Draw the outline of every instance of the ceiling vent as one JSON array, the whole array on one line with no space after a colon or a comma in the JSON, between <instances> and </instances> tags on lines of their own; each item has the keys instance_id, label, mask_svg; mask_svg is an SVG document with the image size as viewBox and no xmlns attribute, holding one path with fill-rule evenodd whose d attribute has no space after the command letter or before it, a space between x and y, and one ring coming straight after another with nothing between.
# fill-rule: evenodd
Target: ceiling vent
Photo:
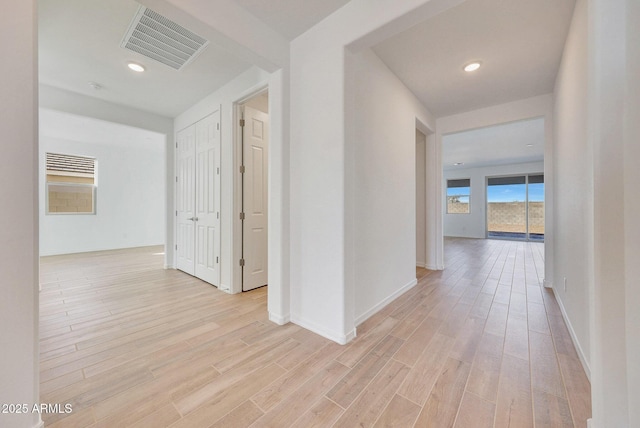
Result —
<instances>
[{"instance_id":1,"label":"ceiling vent","mask_svg":"<svg viewBox=\"0 0 640 428\"><path fill-rule=\"evenodd\" d=\"M154 11L143 6L140 6L129 27L121 43L121 47L131 50L175 69L180 70L200 54L210 42Z\"/></svg>"}]
</instances>

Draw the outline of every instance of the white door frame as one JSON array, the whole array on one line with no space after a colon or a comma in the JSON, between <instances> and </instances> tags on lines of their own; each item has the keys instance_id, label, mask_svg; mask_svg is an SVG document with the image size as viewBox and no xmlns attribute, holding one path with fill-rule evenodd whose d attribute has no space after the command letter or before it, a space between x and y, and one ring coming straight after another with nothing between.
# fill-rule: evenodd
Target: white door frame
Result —
<instances>
[{"instance_id":1,"label":"white door frame","mask_svg":"<svg viewBox=\"0 0 640 428\"><path fill-rule=\"evenodd\" d=\"M240 219L240 214L242 210L242 176L240 172L240 167L242 159L242 129L240 126L240 119L242 116L242 105L250 99L260 94L269 90L269 85L266 83L250 89L233 102L233 176L233 196L232 245L232 264L231 293L237 293L242 292L242 268L240 265L240 260L242 256L242 222ZM268 179L268 194L271 195L271 181ZM271 151L268 151L268 158L271 158ZM267 165L271 164L269 159Z\"/></svg>"}]
</instances>

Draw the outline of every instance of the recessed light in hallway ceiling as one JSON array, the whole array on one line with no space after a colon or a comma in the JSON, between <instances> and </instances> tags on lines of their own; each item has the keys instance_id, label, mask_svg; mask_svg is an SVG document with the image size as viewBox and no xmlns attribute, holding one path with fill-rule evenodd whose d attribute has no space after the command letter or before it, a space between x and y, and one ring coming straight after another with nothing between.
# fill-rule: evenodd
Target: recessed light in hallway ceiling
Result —
<instances>
[{"instance_id":1,"label":"recessed light in hallway ceiling","mask_svg":"<svg viewBox=\"0 0 640 428\"><path fill-rule=\"evenodd\" d=\"M138 72L140 73L145 71L145 67L137 63L131 62L130 61L127 65L129 69L134 70L132 71Z\"/></svg>"},{"instance_id":2,"label":"recessed light in hallway ceiling","mask_svg":"<svg viewBox=\"0 0 640 428\"><path fill-rule=\"evenodd\" d=\"M472 72L478 70L481 66L481 62L477 61L473 62L472 62L464 66L464 71L468 72Z\"/></svg>"}]
</instances>

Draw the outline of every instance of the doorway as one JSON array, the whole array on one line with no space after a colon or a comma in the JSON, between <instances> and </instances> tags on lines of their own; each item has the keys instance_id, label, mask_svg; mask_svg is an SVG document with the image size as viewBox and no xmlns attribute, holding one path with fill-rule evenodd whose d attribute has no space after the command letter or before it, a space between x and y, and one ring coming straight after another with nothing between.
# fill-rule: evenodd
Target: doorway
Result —
<instances>
[{"instance_id":1,"label":"doorway","mask_svg":"<svg viewBox=\"0 0 640 428\"><path fill-rule=\"evenodd\" d=\"M249 291L267 285L268 279L268 166L269 130L268 91L264 90L239 104L240 122L240 163L239 168L241 179L240 217L241 225L241 258L240 262L241 270L242 291Z\"/></svg>"},{"instance_id":2,"label":"doorway","mask_svg":"<svg viewBox=\"0 0 640 428\"><path fill-rule=\"evenodd\" d=\"M427 243L426 224L426 135L416 128L416 266L420 268L426 268Z\"/></svg>"}]
</instances>

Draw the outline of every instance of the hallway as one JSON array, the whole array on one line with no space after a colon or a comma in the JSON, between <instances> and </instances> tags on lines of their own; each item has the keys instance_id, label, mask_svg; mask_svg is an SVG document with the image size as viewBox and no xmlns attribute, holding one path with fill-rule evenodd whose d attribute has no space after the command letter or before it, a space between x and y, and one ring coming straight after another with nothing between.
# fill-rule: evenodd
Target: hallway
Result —
<instances>
[{"instance_id":1,"label":"hallway","mask_svg":"<svg viewBox=\"0 0 640 428\"><path fill-rule=\"evenodd\" d=\"M72 403L74 413L42 415L48 427L77 427L148 426L195 427L226 426L323 427L383 426L450 427L585 427L591 410L589 385L552 292L541 287L543 267L543 244L505 241L448 238L445 242L446 271L437 272L418 269L418 285L358 327L358 338L343 347L292 324L280 327L267 321L266 288L231 296L178 271L162 269L161 249L156 247L43 258L41 264L41 403Z\"/></svg>"}]
</instances>

